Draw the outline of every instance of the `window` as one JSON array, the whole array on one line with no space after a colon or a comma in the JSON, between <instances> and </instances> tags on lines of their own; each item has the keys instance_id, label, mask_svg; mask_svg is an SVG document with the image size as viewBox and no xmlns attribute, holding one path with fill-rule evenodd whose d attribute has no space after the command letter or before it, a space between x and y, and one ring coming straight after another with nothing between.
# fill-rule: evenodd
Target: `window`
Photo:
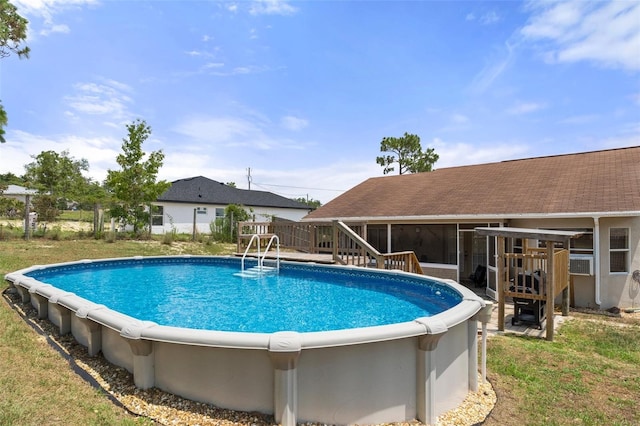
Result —
<instances>
[{"instance_id":1,"label":"window","mask_svg":"<svg viewBox=\"0 0 640 426\"><path fill-rule=\"evenodd\" d=\"M215 211L215 217L218 218L224 218L225 216L225 209L223 208L216 208Z\"/></svg>"},{"instance_id":2,"label":"window","mask_svg":"<svg viewBox=\"0 0 640 426\"><path fill-rule=\"evenodd\" d=\"M151 207L152 217L152 226L163 226L163 206L158 206L154 205Z\"/></svg>"},{"instance_id":3,"label":"window","mask_svg":"<svg viewBox=\"0 0 640 426\"><path fill-rule=\"evenodd\" d=\"M593 228L589 228L585 229L576 229L575 231L584 233L580 236L570 240L570 254L576 254L593 255L594 251L593 242Z\"/></svg>"},{"instance_id":4,"label":"window","mask_svg":"<svg viewBox=\"0 0 640 426\"><path fill-rule=\"evenodd\" d=\"M621 273L628 272L629 235L629 228L610 228L610 244L609 248L610 260L610 273Z\"/></svg>"},{"instance_id":5,"label":"window","mask_svg":"<svg viewBox=\"0 0 640 426\"><path fill-rule=\"evenodd\" d=\"M197 214L201 214L206 215L207 213L207 208L205 207L197 207L196 212L197 210Z\"/></svg>"},{"instance_id":6,"label":"window","mask_svg":"<svg viewBox=\"0 0 640 426\"><path fill-rule=\"evenodd\" d=\"M570 240L570 255L594 255L593 236L593 228L545 228L545 229L565 231L578 232L583 234ZM538 241L538 247L542 248L546 247L546 241ZM563 248L563 243L558 242L554 244L556 248Z\"/></svg>"}]
</instances>

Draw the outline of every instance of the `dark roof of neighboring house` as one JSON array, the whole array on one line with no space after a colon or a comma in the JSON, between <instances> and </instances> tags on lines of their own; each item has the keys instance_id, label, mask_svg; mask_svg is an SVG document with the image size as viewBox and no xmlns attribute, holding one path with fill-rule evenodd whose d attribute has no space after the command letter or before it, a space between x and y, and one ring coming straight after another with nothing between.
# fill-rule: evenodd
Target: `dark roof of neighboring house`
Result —
<instances>
[{"instance_id":1,"label":"dark roof of neighboring house","mask_svg":"<svg viewBox=\"0 0 640 426\"><path fill-rule=\"evenodd\" d=\"M596 213L631 212L640 215L640 146L616 149L515 160L475 165L438 169L431 172L370 178L306 216L304 220L321 220L346 218L431 217L477 215L516 216L523 215Z\"/></svg>"},{"instance_id":2,"label":"dark roof of neighboring house","mask_svg":"<svg viewBox=\"0 0 640 426\"><path fill-rule=\"evenodd\" d=\"M287 208L309 210L310 208L305 204L274 194L270 192L240 189L200 176L173 181L169 189L160 196L157 201L162 202L172 202L198 204L212 204L223 205L234 204L246 206Z\"/></svg>"}]
</instances>

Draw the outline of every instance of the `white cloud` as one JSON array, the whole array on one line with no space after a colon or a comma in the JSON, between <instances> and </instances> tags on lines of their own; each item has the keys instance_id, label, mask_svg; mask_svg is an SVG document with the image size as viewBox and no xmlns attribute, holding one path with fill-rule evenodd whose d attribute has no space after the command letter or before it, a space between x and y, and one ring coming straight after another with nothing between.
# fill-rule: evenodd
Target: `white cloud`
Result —
<instances>
[{"instance_id":1,"label":"white cloud","mask_svg":"<svg viewBox=\"0 0 640 426\"><path fill-rule=\"evenodd\" d=\"M295 131L300 130L308 126L308 120L289 115L282 117L281 122L282 127L286 128L286 129Z\"/></svg>"},{"instance_id":2,"label":"white cloud","mask_svg":"<svg viewBox=\"0 0 640 426\"><path fill-rule=\"evenodd\" d=\"M543 57L551 63L564 62L592 61L602 66L636 71L640 69L640 1L589 2L576 0L561 2L530 2L529 7L533 12L528 24L520 30L524 38L533 41L545 41L549 43L540 46L543 50Z\"/></svg>"},{"instance_id":3,"label":"white cloud","mask_svg":"<svg viewBox=\"0 0 640 426\"><path fill-rule=\"evenodd\" d=\"M69 33L70 29L68 25L55 22L55 16L63 12L67 9L81 7L87 5L94 5L98 4L98 0L12 0L12 2L17 8L19 13L23 16L30 18L30 32L34 24L34 18L42 19L42 28L36 31L39 35L46 36L57 33Z\"/></svg>"},{"instance_id":4,"label":"white cloud","mask_svg":"<svg viewBox=\"0 0 640 426\"><path fill-rule=\"evenodd\" d=\"M249 147L253 149L264 150L270 150L287 146L286 141L273 137L268 134L270 124L259 120L254 120L238 117L225 116L227 117L194 117L186 120L174 127L173 131L198 141L205 141L207 144L221 148L228 147Z\"/></svg>"},{"instance_id":5,"label":"white cloud","mask_svg":"<svg viewBox=\"0 0 640 426\"><path fill-rule=\"evenodd\" d=\"M480 23L484 25L490 25L499 22L501 19L499 15L494 11L491 11L487 13L480 17Z\"/></svg>"},{"instance_id":6,"label":"white cloud","mask_svg":"<svg viewBox=\"0 0 640 426\"><path fill-rule=\"evenodd\" d=\"M450 118L453 123L458 124L464 124L468 122L469 120L470 119L466 116L462 114L456 114L453 114Z\"/></svg>"},{"instance_id":7,"label":"white cloud","mask_svg":"<svg viewBox=\"0 0 640 426\"><path fill-rule=\"evenodd\" d=\"M578 115L565 118L559 121L560 124L581 125L593 122L597 120L600 116L593 114L586 115Z\"/></svg>"},{"instance_id":8,"label":"white cloud","mask_svg":"<svg viewBox=\"0 0 640 426\"><path fill-rule=\"evenodd\" d=\"M134 102L127 93L132 91L128 85L112 80L104 80L99 83L78 83L74 85L74 94L66 97L65 100L70 108L76 112L74 113L93 115L107 115L111 118L118 120L128 119L131 115L127 107Z\"/></svg>"},{"instance_id":9,"label":"white cloud","mask_svg":"<svg viewBox=\"0 0 640 426\"><path fill-rule=\"evenodd\" d=\"M220 68L224 67L225 64L220 62L210 62L206 64L201 68L204 70L216 68Z\"/></svg>"},{"instance_id":10,"label":"white cloud","mask_svg":"<svg viewBox=\"0 0 640 426\"><path fill-rule=\"evenodd\" d=\"M504 45L505 49L497 53L498 59L491 59L485 66L474 78L471 84L471 91L480 94L484 93L502 74L511 64L514 57L515 47L508 40Z\"/></svg>"},{"instance_id":11,"label":"white cloud","mask_svg":"<svg viewBox=\"0 0 640 426\"><path fill-rule=\"evenodd\" d=\"M259 0L253 2L249 10L250 14L255 15L292 15L296 13L298 9L290 4L285 0Z\"/></svg>"},{"instance_id":12,"label":"white cloud","mask_svg":"<svg viewBox=\"0 0 640 426\"><path fill-rule=\"evenodd\" d=\"M54 33L59 33L66 34L70 32L70 28L67 25L63 24L53 24L55 25L51 25L49 28L45 28L39 32L40 35L47 36Z\"/></svg>"},{"instance_id":13,"label":"white cloud","mask_svg":"<svg viewBox=\"0 0 640 426\"><path fill-rule=\"evenodd\" d=\"M482 15L478 18L474 13L468 13L465 17L465 21L473 21L478 20L479 23L483 25L490 25L498 22L502 19L495 11L491 11Z\"/></svg>"},{"instance_id":14,"label":"white cloud","mask_svg":"<svg viewBox=\"0 0 640 426\"><path fill-rule=\"evenodd\" d=\"M519 115L528 114L545 108L547 106L544 104L532 102L521 102L509 108L506 112L511 115Z\"/></svg>"},{"instance_id":15,"label":"white cloud","mask_svg":"<svg viewBox=\"0 0 640 426\"><path fill-rule=\"evenodd\" d=\"M112 137L82 137L73 135L44 136L22 131L14 130L7 133L7 143L0 145L0 162L4 171L20 175L25 174L24 166L32 162L34 157L44 151L54 151L59 153L68 149L70 156L76 159L86 159L90 166L88 176L98 181L104 180L108 169L117 167L116 158L120 150L120 140Z\"/></svg>"},{"instance_id":16,"label":"white cloud","mask_svg":"<svg viewBox=\"0 0 640 426\"><path fill-rule=\"evenodd\" d=\"M531 151L528 145L519 142L507 143L489 143L485 144L458 142L452 142L444 141L439 138L434 138L431 143L424 145L433 148L440 158L433 167L437 169L474 164L479 164L503 161L517 158L521 158Z\"/></svg>"}]
</instances>

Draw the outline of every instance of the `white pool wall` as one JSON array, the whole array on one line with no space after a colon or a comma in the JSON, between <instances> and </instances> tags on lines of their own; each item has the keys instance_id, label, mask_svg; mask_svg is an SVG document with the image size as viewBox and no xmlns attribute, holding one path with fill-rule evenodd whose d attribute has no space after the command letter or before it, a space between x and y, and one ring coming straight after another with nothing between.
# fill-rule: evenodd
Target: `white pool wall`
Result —
<instances>
[{"instance_id":1,"label":"white pool wall","mask_svg":"<svg viewBox=\"0 0 640 426\"><path fill-rule=\"evenodd\" d=\"M190 399L240 411L256 411L274 415L277 422L288 425L309 421L334 424L366 424L417 420L434 424L437 416L459 405L470 391L477 389L477 314L485 306L484 301L469 290L453 282L429 278L450 286L462 294L464 301L445 312L408 322L383 326L313 333L280 332L276 333L241 333L190 329L162 326L127 316L24 275L43 266L34 266L5 276L26 303L30 302L38 311L39 317L48 319L64 333L68 332L93 355L101 352L108 361L132 372L136 386L143 388L155 387ZM377 271L381 273L416 276L399 271ZM47 267L76 264L80 262L70 262ZM341 266L317 266L349 269Z\"/></svg>"}]
</instances>

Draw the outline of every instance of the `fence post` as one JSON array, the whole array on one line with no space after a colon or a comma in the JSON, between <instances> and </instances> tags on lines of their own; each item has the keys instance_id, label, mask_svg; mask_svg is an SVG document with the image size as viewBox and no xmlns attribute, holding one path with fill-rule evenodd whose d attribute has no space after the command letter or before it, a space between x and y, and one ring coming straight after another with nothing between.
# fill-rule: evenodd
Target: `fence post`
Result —
<instances>
[{"instance_id":1,"label":"fence post","mask_svg":"<svg viewBox=\"0 0 640 426\"><path fill-rule=\"evenodd\" d=\"M30 195L28 194L26 195L25 196L25 206L24 227L24 239L29 241L30 235Z\"/></svg>"},{"instance_id":2,"label":"fence post","mask_svg":"<svg viewBox=\"0 0 640 426\"><path fill-rule=\"evenodd\" d=\"M332 248L333 258L335 261L338 257L338 239L339 241L338 233L337 220L333 220L332 223Z\"/></svg>"}]
</instances>

